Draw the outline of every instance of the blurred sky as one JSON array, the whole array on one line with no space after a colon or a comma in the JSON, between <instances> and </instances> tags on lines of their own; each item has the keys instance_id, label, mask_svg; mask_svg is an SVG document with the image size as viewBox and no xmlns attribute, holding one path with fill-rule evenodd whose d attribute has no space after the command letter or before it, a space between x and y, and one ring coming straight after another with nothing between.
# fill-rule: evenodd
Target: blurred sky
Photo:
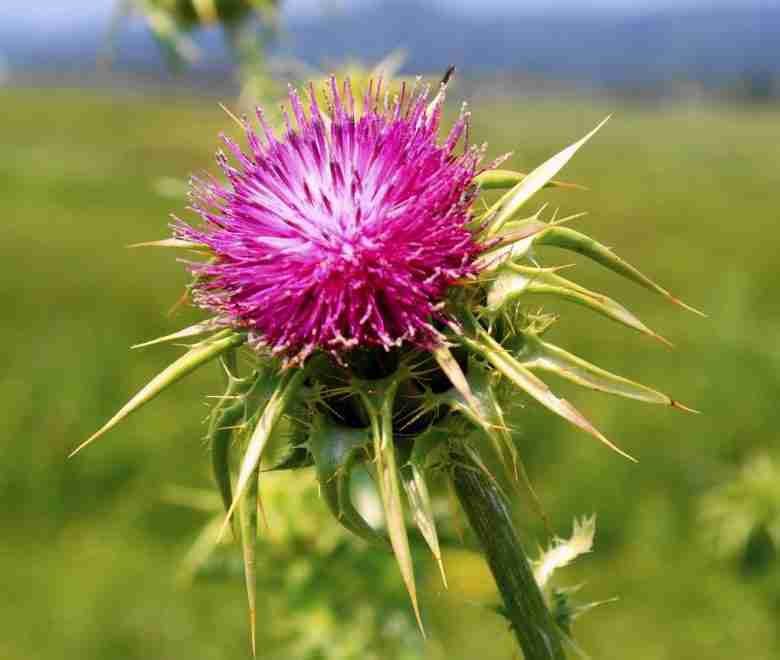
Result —
<instances>
[{"instance_id":1,"label":"blurred sky","mask_svg":"<svg viewBox=\"0 0 780 660\"><path fill-rule=\"evenodd\" d=\"M17 24L34 24L36 28L45 31L65 28L75 20L107 18L116 4L116 0L0 0L0 22L11 21ZM583 12L583 3L579 0L427 0L432 4L451 11L486 14L512 11L516 13L529 12L562 12L577 9ZM780 0L590 0L585 10L618 11L625 13L636 13L667 8L720 6L771 5ZM332 10L336 8L350 9L358 5L370 5L377 0L283 0L285 14L298 16Z\"/></svg>"},{"instance_id":2,"label":"blurred sky","mask_svg":"<svg viewBox=\"0 0 780 660\"><path fill-rule=\"evenodd\" d=\"M411 71L439 70L455 64L461 71L517 71L546 80L565 80L597 85L654 84L683 80L722 84L756 75L780 79L777 44L780 39L780 0L588 0L420 0L282 0L282 28L270 54L315 66L354 57L370 63L402 45L408 55L406 64ZM0 0L0 78L28 73L67 73L87 78L99 54L105 51L107 29L120 0ZM142 20L125 21L116 40L116 64L128 71L156 74L163 68L161 56ZM195 41L210 56L202 61L201 71L225 71L231 64L219 30L199 31Z\"/></svg>"}]
</instances>

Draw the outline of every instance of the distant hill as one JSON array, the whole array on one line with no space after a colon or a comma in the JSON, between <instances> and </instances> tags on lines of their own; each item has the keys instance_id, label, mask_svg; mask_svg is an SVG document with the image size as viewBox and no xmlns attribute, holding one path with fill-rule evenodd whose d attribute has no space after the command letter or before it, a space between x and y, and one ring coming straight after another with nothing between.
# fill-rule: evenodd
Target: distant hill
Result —
<instances>
[{"instance_id":1,"label":"distant hill","mask_svg":"<svg viewBox=\"0 0 780 660\"><path fill-rule=\"evenodd\" d=\"M286 49L312 63L354 52L372 60L400 45L408 50L407 67L411 70L442 69L452 63L464 71L529 73L534 76L583 81L601 85L615 85L662 82L682 78L710 82L761 70L780 74L780 5L774 8L743 2L744 8L687 9L628 16L619 13L534 15L474 18L440 12L421 0L386 0L378 6L349 14L332 13L327 19L289 24Z\"/></svg>"},{"instance_id":2,"label":"distant hill","mask_svg":"<svg viewBox=\"0 0 780 660\"><path fill-rule=\"evenodd\" d=\"M286 22L273 52L292 55L314 65L351 56L373 61L401 45L408 53L406 68L410 71L432 71L454 64L464 73L508 73L608 87L656 85L678 80L694 80L713 85L751 76L780 78L780 6L765 2L700 9L681 9L629 15L611 12L573 14L569 13L473 17L445 12L419 0L388 0L348 12L332 11L315 18L294 18ZM73 72L90 70L103 41L105 26L75 23L71 33L48 34L44 40L14 30L14 25L0 25L0 54L9 61L12 69ZM136 24L121 32L118 66L131 71L161 71L161 59L149 35ZM215 55L208 68L224 70L230 63L217 35L211 33L201 39L206 49Z\"/></svg>"}]
</instances>

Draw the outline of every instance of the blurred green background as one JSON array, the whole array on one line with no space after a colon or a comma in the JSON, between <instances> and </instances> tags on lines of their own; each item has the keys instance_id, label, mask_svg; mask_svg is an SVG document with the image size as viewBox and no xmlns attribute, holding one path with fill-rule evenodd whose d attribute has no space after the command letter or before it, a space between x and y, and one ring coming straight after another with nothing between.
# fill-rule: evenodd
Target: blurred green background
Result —
<instances>
[{"instance_id":1,"label":"blurred green background","mask_svg":"<svg viewBox=\"0 0 780 660\"><path fill-rule=\"evenodd\" d=\"M555 531L566 537L576 516L598 516L595 550L555 576L558 586L580 586L579 602L615 600L584 615L573 627L577 643L588 656L607 660L768 659L780 657L780 459L775 428L780 387L780 306L776 196L780 186L780 104L753 92L721 95L570 92L561 84L539 93L532 80L485 82L467 74L450 91L447 124L455 118L462 96L471 99L472 142L489 144L488 159L513 150L508 167L527 172L613 113L613 118L560 177L589 186L589 191L548 191L529 204L529 214L547 201L563 215L587 211L575 224L710 317L701 320L589 264L577 262L576 281L614 296L677 346L673 351L566 304L544 306L563 318L550 332L555 342L608 369L655 387L703 413L692 416L550 383L640 463L632 464L532 405L517 408L511 417L517 443ZM195 95L171 79L129 81L125 72L92 89L32 77L0 89L1 300L0 394L7 421L0 442L0 659L154 660L248 658L248 629L240 557L230 543L205 554L219 507L210 477L203 422L223 380L214 364L188 378L75 459L65 457L179 352L169 345L129 351L130 345L180 329L199 317L191 308L170 312L187 281L184 267L166 250L127 250L129 244L166 237L170 212L184 213L184 181L190 173L211 170L219 132L236 130L213 96ZM309 470L264 481L269 527L260 537L258 655L283 659L506 659L519 657L505 622L492 611L498 600L492 577L456 518L442 510L449 589L443 589L432 561L417 538L414 549L428 639L419 636L393 558L350 538L326 512ZM276 100L282 87L264 63L263 43L229 25L228 42L241 56L237 71L244 88L219 96L227 105L246 104L260 92ZM519 502L520 523L531 557L549 540L527 501ZM173 59L188 52L191 20L180 34L150 19L150 26ZM122 5L169 11L187 4L157 1ZM547 265L572 261L554 253L541 255ZM353 80L366 70L351 64ZM269 12L280 3L257 2Z\"/></svg>"},{"instance_id":2,"label":"blurred green background","mask_svg":"<svg viewBox=\"0 0 780 660\"><path fill-rule=\"evenodd\" d=\"M170 484L210 488L204 443L205 394L218 394L221 382L216 366L195 374L74 460L65 456L178 352L163 346L129 353L129 345L184 326L192 313L166 316L186 281L183 269L167 252L128 250L125 245L166 235L167 214L183 204L159 194L160 182L211 166L217 133L231 125L214 101L183 96L113 95L81 91L8 89L1 91L0 211L2 215L2 397L6 422L0 445L0 517L0 658L245 658L247 641L242 580L201 580L183 588L173 577L207 517L164 499ZM577 225L608 244L687 301L707 311L709 319L699 319L583 264L577 267L582 282L609 291L677 345L673 352L567 306L554 333L563 345L616 371L651 384L703 412L699 417L576 391L561 383L560 390L641 462L630 464L578 432L529 406L514 417L519 445L556 530L568 533L573 516L597 512L596 551L563 574L563 584L582 584L584 600L619 599L584 616L575 627L578 642L594 659L776 658L780 652L778 570L766 559L721 558L700 513L703 495L734 478L735 469L757 451L775 448L780 365L776 195L780 185L776 140L780 111L679 105L653 110L591 99L538 101L480 98L473 103L473 139L489 141L491 155L513 148L512 166L526 170L578 137L610 111L616 116L566 170L566 178L589 185L590 192L549 193L545 197L566 212L590 211ZM502 621L483 606L496 599L490 576L476 557L451 545L445 555L453 585L445 595L429 569L423 605L429 632L426 657L501 659L513 657L512 640ZM292 657L281 635L294 609L287 595L270 583L260 588L260 636L264 657ZM370 609L380 598L374 568L359 576L322 567L313 579L330 580ZM528 514L529 551L541 529ZM377 657L398 657L395 649L376 648ZM337 524L323 514L320 533Z\"/></svg>"}]
</instances>

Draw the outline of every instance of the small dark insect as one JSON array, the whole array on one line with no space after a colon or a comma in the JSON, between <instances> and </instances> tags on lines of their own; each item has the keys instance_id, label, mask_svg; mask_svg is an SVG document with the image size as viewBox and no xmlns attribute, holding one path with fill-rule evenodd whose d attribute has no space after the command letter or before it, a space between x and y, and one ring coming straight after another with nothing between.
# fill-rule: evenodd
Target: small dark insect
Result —
<instances>
[{"instance_id":1,"label":"small dark insect","mask_svg":"<svg viewBox=\"0 0 780 660\"><path fill-rule=\"evenodd\" d=\"M449 81L455 73L456 69L455 65L450 65L447 69L441 81L441 85L447 85Z\"/></svg>"}]
</instances>

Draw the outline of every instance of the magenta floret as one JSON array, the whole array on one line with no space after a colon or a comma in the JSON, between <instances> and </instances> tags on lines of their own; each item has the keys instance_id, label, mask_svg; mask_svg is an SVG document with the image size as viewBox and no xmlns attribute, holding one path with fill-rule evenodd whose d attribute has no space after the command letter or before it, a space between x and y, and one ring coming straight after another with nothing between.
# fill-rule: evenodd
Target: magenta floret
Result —
<instances>
[{"instance_id":1,"label":"magenta floret","mask_svg":"<svg viewBox=\"0 0 780 660\"><path fill-rule=\"evenodd\" d=\"M407 101L402 96L390 105L378 85L367 92L362 113L357 113L348 82L340 90L331 78L329 114L321 112L312 90L309 113L305 112L297 93L290 91L290 104L297 126L288 125L283 139L277 139L258 110L263 139L246 124L247 153L227 137L223 139L235 163L220 153L217 159L229 183L193 180L193 207L206 223L200 230L178 220L174 226L175 236L207 245L215 258L209 262L190 266L198 280L192 291L195 303L215 312L222 323L249 330L252 340L298 360L317 349L338 353L357 346L391 347L406 341L426 348L438 342L434 321L442 318L441 304L449 286L474 272L473 262L480 249L468 228L474 191L472 184L479 158L476 149L455 150L467 127L467 116L461 117L443 143L439 144L440 102L430 108L426 92L413 93Z\"/></svg>"}]
</instances>

